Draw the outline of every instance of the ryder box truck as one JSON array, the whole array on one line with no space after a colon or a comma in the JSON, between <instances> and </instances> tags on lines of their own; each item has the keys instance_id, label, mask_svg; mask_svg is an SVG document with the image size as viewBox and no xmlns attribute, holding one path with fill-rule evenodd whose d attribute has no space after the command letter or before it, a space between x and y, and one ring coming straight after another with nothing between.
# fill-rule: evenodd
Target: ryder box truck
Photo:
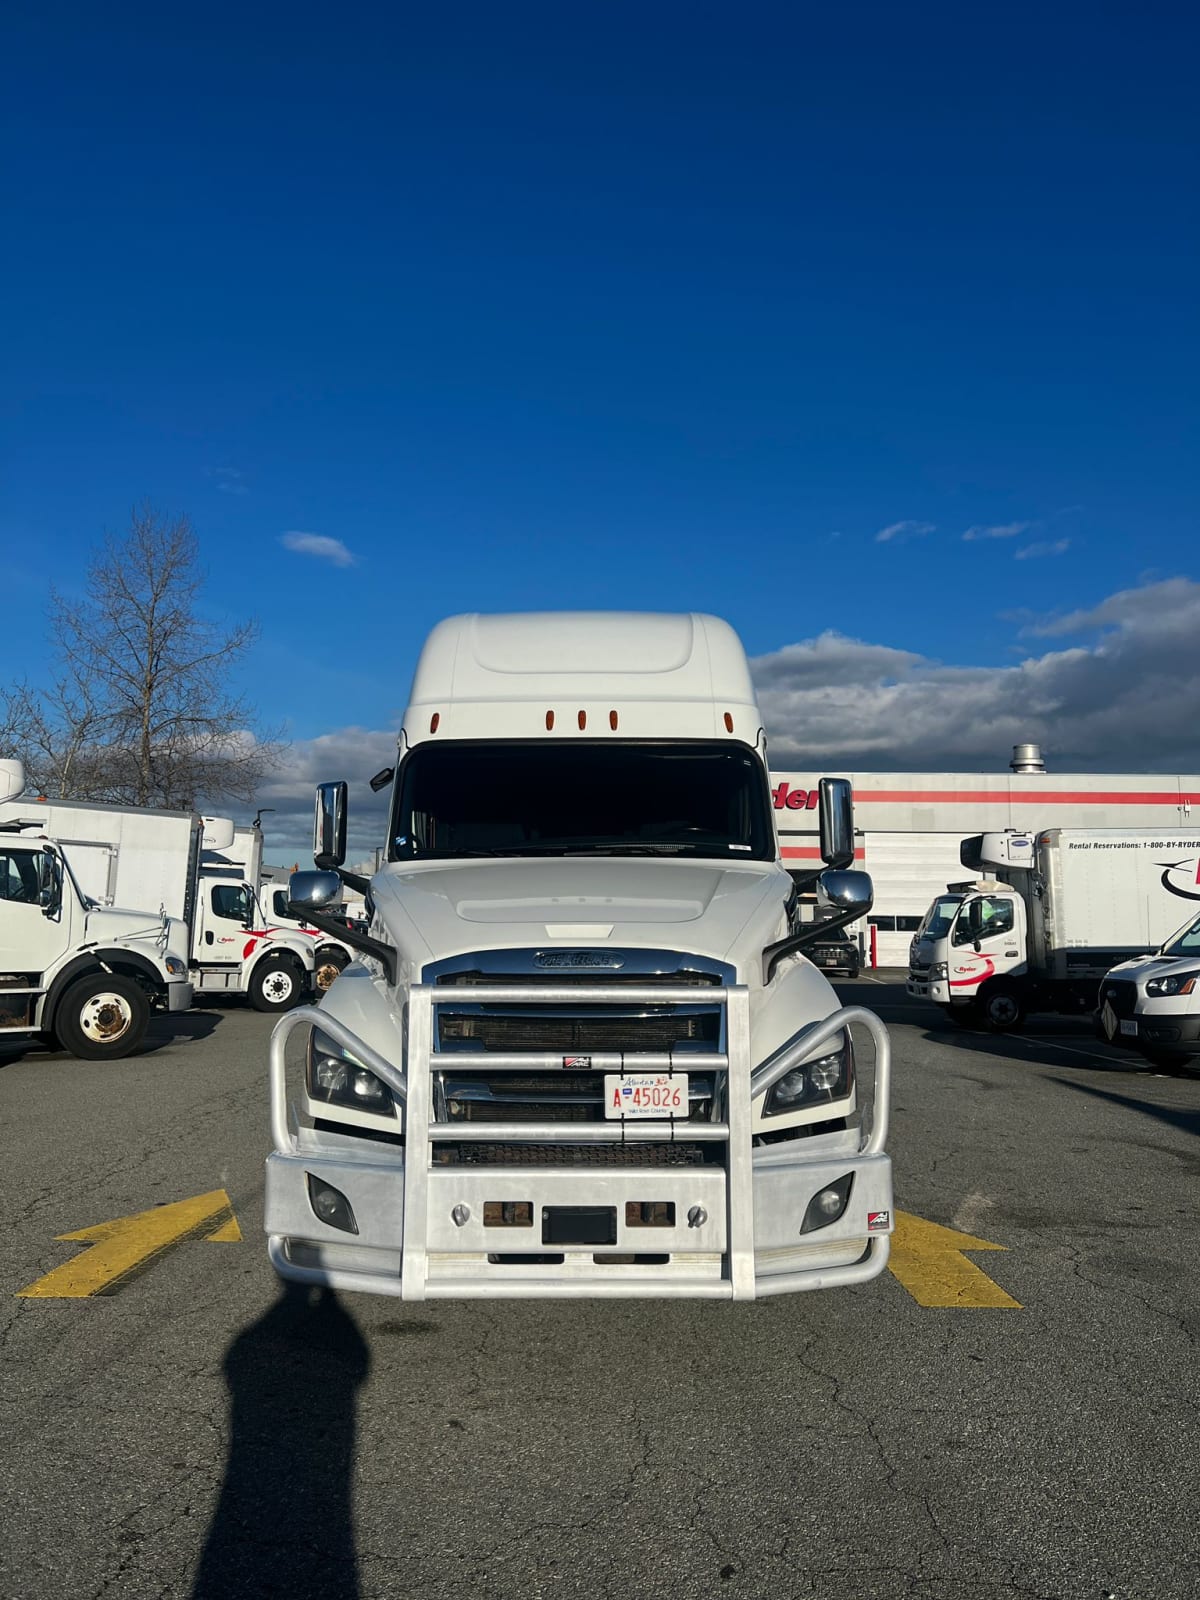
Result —
<instances>
[{"instance_id":1,"label":"ryder box truck","mask_svg":"<svg viewBox=\"0 0 1200 1600\"><path fill-rule=\"evenodd\" d=\"M1196 830L1049 829L1035 834L1013 831L975 835L963 841L959 857L966 868L991 875L977 881L952 885L932 903L910 944L908 994L936 1002L953 1022L1004 1031L1020 1028L1029 1012L1093 1013L1101 980L1118 963L1157 949L1179 923L1186 883L1185 864L1200 848Z\"/></svg>"},{"instance_id":2,"label":"ryder box truck","mask_svg":"<svg viewBox=\"0 0 1200 1600\"><path fill-rule=\"evenodd\" d=\"M296 911L318 925L345 883L366 892L370 930L346 935L357 956L320 1002L277 1023L270 1050L271 1132L265 1219L270 1259L284 1279L405 1297L695 1296L737 1298L862 1282L884 1269L893 1218L888 1132L890 1057L887 1033L873 1012L841 1004L805 948L870 909L870 880L855 871L849 783L825 779L820 815L824 870L816 889L831 919L802 922L797 889L781 862L770 797L764 731L742 646L728 625L710 616L615 613L455 616L434 629L421 654L399 738L398 762L371 781L393 789L382 866L368 882L339 869L345 857L345 784L319 789L314 872L291 880ZM305 1059L289 1068L287 1041L299 1035ZM874 1053L874 1095L864 1097L864 1067Z\"/></svg>"}]
</instances>

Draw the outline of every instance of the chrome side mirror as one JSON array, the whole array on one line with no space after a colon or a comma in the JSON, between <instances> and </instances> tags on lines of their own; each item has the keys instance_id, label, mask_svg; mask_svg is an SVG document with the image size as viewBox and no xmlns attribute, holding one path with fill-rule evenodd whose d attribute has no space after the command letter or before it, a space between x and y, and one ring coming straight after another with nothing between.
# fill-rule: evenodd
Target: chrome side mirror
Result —
<instances>
[{"instance_id":1,"label":"chrome side mirror","mask_svg":"<svg viewBox=\"0 0 1200 1600\"><path fill-rule=\"evenodd\" d=\"M867 914L873 903L873 884L869 874L861 871L829 869L820 875L816 884L818 903L848 921Z\"/></svg>"},{"instance_id":2,"label":"chrome side mirror","mask_svg":"<svg viewBox=\"0 0 1200 1600\"><path fill-rule=\"evenodd\" d=\"M45 917L52 918L56 916L61 908L63 875L61 861L56 854L48 850L42 854L39 865L38 886L38 903Z\"/></svg>"},{"instance_id":3,"label":"chrome side mirror","mask_svg":"<svg viewBox=\"0 0 1200 1600\"><path fill-rule=\"evenodd\" d=\"M317 787L314 826L314 862L318 869L326 870L343 865L346 857L347 809L348 788L345 781L321 784Z\"/></svg>"},{"instance_id":4,"label":"chrome side mirror","mask_svg":"<svg viewBox=\"0 0 1200 1600\"><path fill-rule=\"evenodd\" d=\"M298 920L303 921L307 912L317 911L339 905L342 893L342 881L335 871L322 870L318 871L293 873L289 881L289 913Z\"/></svg>"},{"instance_id":5,"label":"chrome side mirror","mask_svg":"<svg viewBox=\"0 0 1200 1600\"><path fill-rule=\"evenodd\" d=\"M822 778L819 783L819 832L821 857L829 868L840 869L850 867L854 860L854 826L852 785L849 780L838 778Z\"/></svg>"}]
</instances>

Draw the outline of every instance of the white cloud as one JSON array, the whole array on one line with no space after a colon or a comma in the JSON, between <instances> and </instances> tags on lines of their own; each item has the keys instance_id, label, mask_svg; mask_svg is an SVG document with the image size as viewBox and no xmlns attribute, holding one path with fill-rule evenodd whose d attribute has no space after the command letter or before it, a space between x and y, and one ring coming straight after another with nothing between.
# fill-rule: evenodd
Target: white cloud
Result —
<instances>
[{"instance_id":1,"label":"white cloud","mask_svg":"<svg viewBox=\"0 0 1200 1600\"><path fill-rule=\"evenodd\" d=\"M935 531L935 524L908 519L896 522L881 529L875 536L875 542L889 542L924 536Z\"/></svg>"},{"instance_id":2,"label":"white cloud","mask_svg":"<svg viewBox=\"0 0 1200 1600\"><path fill-rule=\"evenodd\" d=\"M1070 546L1071 541L1067 537L1054 541L1035 542L1014 552L1014 559L1019 560L1035 559L1065 553Z\"/></svg>"},{"instance_id":3,"label":"white cloud","mask_svg":"<svg viewBox=\"0 0 1200 1600\"><path fill-rule=\"evenodd\" d=\"M279 542L286 548L293 552L325 560L338 567L347 567L355 564L356 559L341 540L313 533L300 531L289 531L281 535Z\"/></svg>"},{"instance_id":4,"label":"white cloud","mask_svg":"<svg viewBox=\"0 0 1200 1600\"><path fill-rule=\"evenodd\" d=\"M994 525L972 525L961 535L965 542L992 539L1003 539L1017 537L1026 531L1031 525L1027 522L1013 522L1008 524Z\"/></svg>"},{"instance_id":5,"label":"white cloud","mask_svg":"<svg viewBox=\"0 0 1200 1600\"><path fill-rule=\"evenodd\" d=\"M1070 637L1078 642L1003 667L949 666L912 652L828 633L758 658L752 666L775 765L903 770L1003 770L1013 743L1028 739L1041 742L1057 770L1200 771L1200 720L1188 714L1200 701L1200 582L1178 578L1111 596L1093 608L1025 622L1025 635Z\"/></svg>"},{"instance_id":6,"label":"white cloud","mask_svg":"<svg viewBox=\"0 0 1200 1600\"><path fill-rule=\"evenodd\" d=\"M1003 771L1014 743L1029 739L1042 743L1053 770L1199 772L1200 720L1191 713L1200 702L1200 581L1176 578L1111 595L1094 606L1055 617L1025 617L1020 635L1071 641L1010 666L947 666L920 653L827 632L755 659L752 665L775 768L914 771ZM264 819L268 862L311 866L313 786L342 777L350 782L349 857L360 862L385 842L390 789L374 795L367 784L371 775L396 761L396 731L349 726L291 745L280 768L261 788L254 805L275 807Z\"/></svg>"}]
</instances>

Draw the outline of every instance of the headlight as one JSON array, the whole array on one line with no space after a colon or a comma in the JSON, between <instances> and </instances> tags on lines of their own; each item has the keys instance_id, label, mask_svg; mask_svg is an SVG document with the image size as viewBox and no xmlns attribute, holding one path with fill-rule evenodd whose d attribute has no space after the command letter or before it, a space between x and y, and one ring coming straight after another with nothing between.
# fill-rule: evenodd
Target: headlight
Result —
<instances>
[{"instance_id":1,"label":"headlight","mask_svg":"<svg viewBox=\"0 0 1200 1600\"><path fill-rule=\"evenodd\" d=\"M186 975L187 967L185 962L175 957L167 955L164 962L168 976L177 977Z\"/></svg>"},{"instance_id":2,"label":"headlight","mask_svg":"<svg viewBox=\"0 0 1200 1600\"><path fill-rule=\"evenodd\" d=\"M928 970L928 976L931 981L946 981L948 977L948 963L945 962L933 963Z\"/></svg>"},{"instance_id":3,"label":"headlight","mask_svg":"<svg viewBox=\"0 0 1200 1600\"><path fill-rule=\"evenodd\" d=\"M763 1116L776 1116L845 1098L852 1088L854 1063L852 1041L848 1031L844 1031L841 1043L835 1051L807 1061L786 1073L768 1093Z\"/></svg>"},{"instance_id":4,"label":"headlight","mask_svg":"<svg viewBox=\"0 0 1200 1600\"><path fill-rule=\"evenodd\" d=\"M312 1099L387 1116L395 1116L394 1102L390 1090L377 1076L357 1063L327 1036L314 1028L309 1037L307 1056L307 1086Z\"/></svg>"},{"instance_id":5,"label":"headlight","mask_svg":"<svg viewBox=\"0 0 1200 1600\"><path fill-rule=\"evenodd\" d=\"M1147 997L1162 997L1192 994L1200 977L1200 968L1152 979L1146 983Z\"/></svg>"}]
</instances>

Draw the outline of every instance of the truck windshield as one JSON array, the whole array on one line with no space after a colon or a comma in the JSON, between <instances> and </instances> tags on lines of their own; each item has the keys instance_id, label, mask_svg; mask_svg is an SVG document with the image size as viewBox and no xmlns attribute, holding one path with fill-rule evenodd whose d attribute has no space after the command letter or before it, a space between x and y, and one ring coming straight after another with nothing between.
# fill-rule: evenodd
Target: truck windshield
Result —
<instances>
[{"instance_id":1,"label":"truck windshield","mask_svg":"<svg viewBox=\"0 0 1200 1600\"><path fill-rule=\"evenodd\" d=\"M593 742L573 739L561 742L421 745L405 761L397 787L389 859L402 860L488 855L504 856L588 854L689 856L773 860L776 850L765 768L745 747L691 742L672 744Z\"/></svg>"},{"instance_id":2,"label":"truck windshield","mask_svg":"<svg viewBox=\"0 0 1200 1600\"><path fill-rule=\"evenodd\" d=\"M1162 956L1183 957L1200 955L1200 917L1171 938L1161 949Z\"/></svg>"},{"instance_id":3,"label":"truck windshield","mask_svg":"<svg viewBox=\"0 0 1200 1600\"><path fill-rule=\"evenodd\" d=\"M936 939L946 937L962 899L962 896L940 896L931 906L917 931L916 938L925 938Z\"/></svg>"}]
</instances>

